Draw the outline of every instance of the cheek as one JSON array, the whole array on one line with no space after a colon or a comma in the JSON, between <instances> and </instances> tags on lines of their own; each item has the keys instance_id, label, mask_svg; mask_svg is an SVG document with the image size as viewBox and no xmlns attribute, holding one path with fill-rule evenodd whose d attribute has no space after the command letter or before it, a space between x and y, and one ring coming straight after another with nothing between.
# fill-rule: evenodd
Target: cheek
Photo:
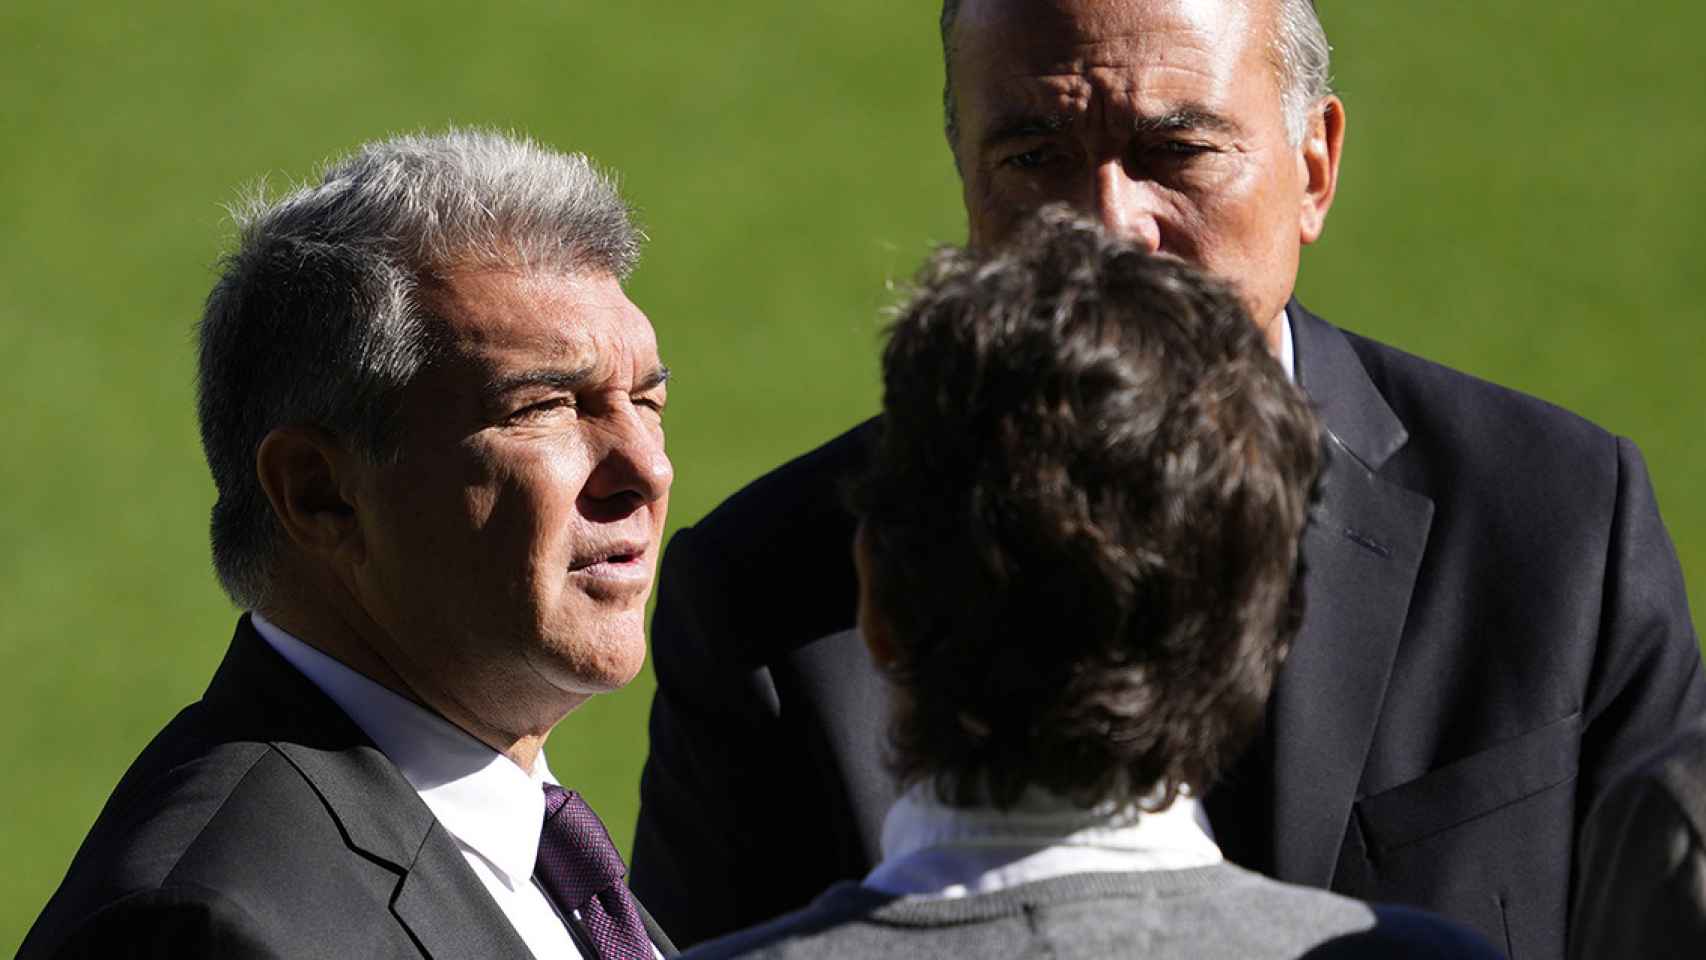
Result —
<instances>
[{"instance_id":1,"label":"cheek","mask_svg":"<svg viewBox=\"0 0 1706 960\"><path fill-rule=\"evenodd\" d=\"M1271 264L1274 254L1282 248L1288 231L1294 238L1296 233L1296 206L1292 204L1289 228L1286 222L1286 193L1282 178L1274 176L1272 170L1250 164L1210 188L1197 191L1197 230L1211 267L1222 266L1231 271L1261 271Z\"/></svg>"},{"instance_id":2,"label":"cheek","mask_svg":"<svg viewBox=\"0 0 1706 960\"><path fill-rule=\"evenodd\" d=\"M569 563L567 548L575 531L575 502L585 475L584 458L566 446L541 445L486 452L479 469L468 475L478 481L462 488L460 505L470 539L465 552L468 560L456 565L465 569L470 581L483 584L483 589L518 600L555 590Z\"/></svg>"},{"instance_id":3,"label":"cheek","mask_svg":"<svg viewBox=\"0 0 1706 960\"><path fill-rule=\"evenodd\" d=\"M1074 189L1070 177L1065 174L1050 176L1039 173L1023 175L1012 170L984 170L975 172L965 185L964 196L973 246L981 246L1003 241L1033 212L1050 203L1062 202L1078 205L1082 199Z\"/></svg>"},{"instance_id":4,"label":"cheek","mask_svg":"<svg viewBox=\"0 0 1706 960\"><path fill-rule=\"evenodd\" d=\"M431 569L425 558L446 556L449 551L465 549L470 532L478 523L477 516L483 509L470 501L469 492L477 488L468 485L468 464L459 458L442 457L430 460L414 458L394 468L395 473L381 493L376 505L383 514L382 523L389 540L388 546L398 554L398 559L419 569Z\"/></svg>"},{"instance_id":5,"label":"cheek","mask_svg":"<svg viewBox=\"0 0 1706 960\"><path fill-rule=\"evenodd\" d=\"M584 451L567 443L536 452L536 456L517 466L510 488L514 497L523 505L527 534L531 538L535 562L550 570L567 569L569 545L579 532L579 511L577 505L587 479L588 466Z\"/></svg>"},{"instance_id":6,"label":"cheek","mask_svg":"<svg viewBox=\"0 0 1706 960\"><path fill-rule=\"evenodd\" d=\"M1003 208L992 195L991 180L974 173L968 175L962 185L962 199L968 218L969 243L974 246L983 246L1005 231L999 219Z\"/></svg>"}]
</instances>

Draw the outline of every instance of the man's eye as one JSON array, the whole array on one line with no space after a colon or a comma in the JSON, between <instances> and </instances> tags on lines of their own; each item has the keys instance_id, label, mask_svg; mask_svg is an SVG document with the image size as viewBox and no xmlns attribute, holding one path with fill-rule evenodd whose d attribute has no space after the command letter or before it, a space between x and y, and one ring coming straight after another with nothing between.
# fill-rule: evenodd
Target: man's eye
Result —
<instances>
[{"instance_id":1,"label":"man's eye","mask_svg":"<svg viewBox=\"0 0 1706 960\"><path fill-rule=\"evenodd\" d=\"M1033 170L1041 168L1055 162L1058 158L1058 151L1051 147L1042 146L1014 154L1004 158L1001 165L1021 170Z\"/></svg>"},{"instance_id":2,"label":"man's eye","mask_svg":"<svg viewBox=\"0 0 1706 960\"><path fill-rule=\"evenodd\" d=\"M1151 153L1170 159L1185 159L1211 152L1214 148L1209 145L1201 142L1182 140L1164 140L1150 147Z\"/></svg>"},{"instance_id":3,"label":"man's eye","mask_svg":"<svg viewBox=\"0 0 1706 960\"><path fill-rule=\"evenodd\" d=\"M666 407L666 400L660 397L647 395L633 398L632 402L636 406L653 412L661 417Z\"/></svg>"},{"instance_id":4,"label":"man's eye","mask_svg":"<svg viewBox=\"0 0 1706 960\"><path fill-rule=\"evenodd\" d=\"M506 422L523 422L539 419L559 413L573 410L575 406L574 397L558 396L532 403L518 409L506 417Z\"/></svg>"}]
</instances>

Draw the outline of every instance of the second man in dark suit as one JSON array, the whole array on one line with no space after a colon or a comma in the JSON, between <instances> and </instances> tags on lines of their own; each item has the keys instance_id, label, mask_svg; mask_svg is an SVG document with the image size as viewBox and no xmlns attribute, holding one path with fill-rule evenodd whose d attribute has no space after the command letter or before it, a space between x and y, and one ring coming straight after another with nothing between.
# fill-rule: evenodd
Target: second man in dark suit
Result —
<instances>
[{"instance_id":1,"label":"second man in dark suit","mask_svg":"<svg viewBox=\"0 0 1706 960\"><path fill-rule=\"evenodd\" d=\"M1323 496L1303 539L1308 615L1270 700L1266 731L1206 803L1217 840L1232 860L1282 879L1368 899L1426 906L1474 928L1517 958L1563 955L1580 821L1627 762L1706 709L1706 684L1679 567L1635 446L1561 410L1330 326L1292 299L1301 248L1319 237L1334 197L1346 127L1345 107L1328 87L1328 45L1309 0L948 0L942 12L949 142L961 176L972 244L998 246L1031 209L1065 201L1150 250L1202 265L1234 282L1273 351L1315 403L1324 424ZM635 885L678 935L691 942L791 909L834 880L863 876L878 858L881 823L893 795L882 772L878 722L885 694L853 635L852 518L838 506L837 487L863 464L872 429L867 425L760 479L671 541L654 628L656 695L635 852Z\"/></svg>"},{"instance_id":2,"label":"second man in dark suit","mask_svg":"<svg viewBox=\"0 0 1706 960\"><path fill-rule=\"evenodd\" d=\"M1319 890L1282 884L1227 863L1204 829L1197 798L1257 730L1272 681L1300 620L1296 557L1319 464L1319 424L1229 290L1182 264L1153 257L1076 217L1049 209L1013 243L993 252L941 251L924 268L884 347L882 436L849 499L860 519L853 552L859 577L858 632L892 695L887 725L892 769L904 791L884 819L882 861L861 883L842 882L790 917L694 948L694 960L868 960L928 957L1021 957L1270 960L1499 956L1479 938L1421 912L1371 906Z\"/></svg>"}]
</instances>

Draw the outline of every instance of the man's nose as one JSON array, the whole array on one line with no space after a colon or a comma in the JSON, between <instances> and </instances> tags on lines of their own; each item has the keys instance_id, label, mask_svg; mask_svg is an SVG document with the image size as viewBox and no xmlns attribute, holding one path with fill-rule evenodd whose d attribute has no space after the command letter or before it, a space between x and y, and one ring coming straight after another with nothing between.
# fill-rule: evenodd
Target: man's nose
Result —
<instances>
[{"instance_id":1,"label":"man's nose","mask_svg":"<svg viewBox=\"0 0 1706 960\"><path fill-rule=\"evenodd\" d=\"M667 494L673 481L673 466L665 451L662 430L654 423L645 422L649 415L634 408L618 419L602 457L587 480L586 493L600 501L613 504L625 502L631 510L658 500Z\"/></svg>"},{"instance_id":2,"label":"man's nose","mask_svg":"<svg viewBox=\"0 0 1706 960\"><path fill-rule=\"evenodd\" d=\"M1159 216L1159 201L1154 183L1132 178L1123 164L1115 159L1102 164L1095 170L1091 211L1111 233L1138 244L1151 254L1161 250L1161 234Z\"/></svg>"}]
</instances>

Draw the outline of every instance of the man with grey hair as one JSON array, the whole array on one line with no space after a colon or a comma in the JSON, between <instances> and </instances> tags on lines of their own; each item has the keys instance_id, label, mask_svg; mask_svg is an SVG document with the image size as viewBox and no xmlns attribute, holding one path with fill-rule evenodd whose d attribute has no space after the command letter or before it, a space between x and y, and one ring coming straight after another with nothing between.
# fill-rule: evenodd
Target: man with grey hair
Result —
<instances>
[{"instance_id":1,"label":"man with grey hair","mask_svg":"<svg viewBox=\"0 0 1706 960\"><path fill-rule=\"evenodd\" d=\"M552 726L592 696L627 684L644 661L643 623L672 477L661 425L667 378L649 321L622 291L641 239L611 183L585 159L493 133L457 130L370 143L328 169L320 183L248 208L200 324L200 423L218 495L211 522L218 579L246 613L208 691L157 736L121 780L19 956L499 956L649 958L674 950L625 887L623 863L585 800L559 785L543 753Z\"/></svg>"},{"instance_id":2,"label":"man with grey hair","mask_svg":"<svg viewBox=\"0 0 1706 960\"><path fill-rule=\"evenodd\" d=\"M1335 193L1347 122L1345 105L1330 90L1326 39L1309 0L948 0L942 14L948 132L975 248L1001 247L1032 210L1063 201L1151 252L1188 261L1231 281L1276 356L1320 410L1325 456L1321 498L1302 541L1308 613L1276 683L1262 736L1200 805L1230 859L1288 882L1431 909L1476 929L1517 958L1563 956L1572 886L1587 882L1574 856L1580 822L1627 762L1706 709L1706 679L1678 564L1635 445L1554 407L1429 363L1325 323L1292 298L1302 248L1321 236ZM834 492L866 463L875 420L760 479L671 540L653 634L658 684L635 850L635 887L677 937L689 943L797 907L833 881L863 877L884 855L893 792L883 772L883 684L864 660L854 626L853 522ZM961 889L989 889L1005 873L953 877Z\"/></svg>"}]
</instances>

